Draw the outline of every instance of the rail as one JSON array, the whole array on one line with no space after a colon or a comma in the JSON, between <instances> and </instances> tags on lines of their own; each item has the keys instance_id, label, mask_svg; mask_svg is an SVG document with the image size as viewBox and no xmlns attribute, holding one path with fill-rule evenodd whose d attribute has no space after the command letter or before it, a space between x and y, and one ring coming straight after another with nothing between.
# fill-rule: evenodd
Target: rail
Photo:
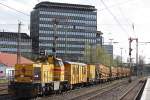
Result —
<instances>
[{"instance_id":1,"label":"rail","mask_svg":"<svg viewBox=\"0 0 150 100\"><path fill-rule=\"evenodd\" d=\"M119 86L123 84L126 84L127 81L126 80L124 81L110 85L102 88L94 91L90 91L90 92L80 95L79 95L75 97L71 98L71 100L80 100L82 97L83 99L82 100L89 100L101 94L104 94L113 89L118 87Z\"/></svg>"},{"instance_id":2,"label":"rail","mask_svg":"<svg viewBox=\"0 0 150 100\"><path fill-rule=\"evenodd\" d=\"M144 87L144 86L146 82L145 80L141 80L137 83L133 85L135 86L130 86L132 87L128 89L119 99L119 100L138 100L139 93L141 92ZM127 98L128 98L129 99L127 99Z\"/></svg>"},{"instance_id":3,"label":"rail","mask_svg":"<svg viewBox=\"0 0 150 100\"><path fill-rule=\"evenodd\" d=\"M118 80L110 82L103 84L96 85L88 87L81 88L69 91L63 92L62 94L58 95L54 95L52 94L51 96L39 97L38 100L48 100L46 99L55 100L63 100L61 99L66 100L110 100L110 98L113 98L113 100L119 100L119 97L123 94L128 90L128 87L129 89L131 85L137 83L139 81L137 77L132 77L133 80L132 83L130 83L128 82L128 78L122 79L123 80Z\"/></svg>"},{"instance_id":4,"label":"rail","mask_svg":"<svg viewBox=\"0 0 150 100\"><path fill-rule=\"evenodd\" d=\"M6 94L8 89L8 84L6 83L0 83L0 96L2 94Z\"/></svg>"},{"instance_id":5,"label":"rail","mask_svg":"<svg viewBox=\"0 0 150 100\"><path fill-rule=\"evenodd\" d=\"M39 96L38 100L48 100L46 99L53 100L62 100L63 97L63 100L71 100L78 99L79 96L85 95L87 96L85 96L81 99L80 97L79 100L83 100L88 97L90 96L88 95L85 94L90 94L91 97L91 93L93 95L95 90L95 93L97 90L97 93L104 91L108 89L108 87L110 88L116 84L118 84L124 81L124 82L128 82L127 80L129 79L125 78L125 79L113 81L111 82L107 82L103 84L95 85L87 87L79 88L77 88L77 89L64 92L62 94L58 95L53 95L40 98Z\"/></svg>"},{"instance_id":6,"label":"rail","mask_svg":"<svg viewBox=\"0 0 150 100\"><path fill-rule=\"evenodd\" d=\"M140 100L141 97L145 86L147 81L146 79L144 82L144 84L141 88L141 90L140 88L137 94L134 99L135 100Z\"/></svg>"}]
</instances>

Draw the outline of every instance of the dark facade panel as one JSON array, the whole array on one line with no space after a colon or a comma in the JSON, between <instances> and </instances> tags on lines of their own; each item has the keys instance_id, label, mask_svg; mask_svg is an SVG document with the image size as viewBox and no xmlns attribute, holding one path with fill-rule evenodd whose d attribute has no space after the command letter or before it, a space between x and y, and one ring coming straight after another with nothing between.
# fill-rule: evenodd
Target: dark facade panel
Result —
<instances>
[{"instance_id":1,"label":"dark facade panel","mask_svg":"<svg viewBox=\"0 0 150 100\"><path fill-rule=\"evenodd\" d=\"M75 27L75 28L66 30L69 32L86 32L84 33L89 32L95 32L95 33L96 34L96 30L95 31L91 30L80 29L76 29L76 26L76 25L72 26ZM52 27L48 28L50 27L40 27L39 30L50 31L54 31L54 28ZM57 31L64 31L64 28L57 28ZM95 35L95 37L97 36ZM77 25L77 26L78 26L79 25Z\"/></svg>"},{"instance_id":2,"label":"dark facade panel","mask_svg":"<svg viewBox=\"0 0 150 100\"><path fill-rule=\"evenodd\" d=\"M96 45L96 41L97 23L97 14L96 10L94 6L84 5L69 4L59 3L46 2L42 2L38 4L37 4L31 14L31 31L32 45L33 53L37 53L40 52L40 49L44 49L47 50L48 54L52 54L53 40L54 33L56 37L58 37L56 41L57 51L58 49L58 55L62 57L64 56L65 50L67 50L67 56L70 56L71 54L78 55L77 59L78 58L83 58L83 53L85 48L85 44L88 43L94 45ZM58 22L56 32L54 32L54 19L56 19L57 17Z\"/></svg>"},{"instance_id":3,"label":"dark facade panel","mask_svg":"<svg viewBox=\"0 0 150 100\"><path fill-rule=\"evenodd\" d=\"M65 38L69 39L70 38L81 39L85 38L83 39L96 39L96 38L91 36L90 38L88 35L88 37L85 35L79 35L81 34L75 35L68 35L67 33L67 37L65 34L59 34L57 35L58 39L56 40L59 40L59 38L64 38L65 40ZM46 37L44 38L49 37L53 37L53 34L41 34L38 36L42 37Z\"/></svg>"},{"instance_id":4,"label":"dark facade panel","mask_svg":"<svg viewBox=\"0 0 150 100\"><path fill-rule=\"evenodd\" d=\"M74 20L79 20L92 21L96 21L96 18L94 19L82 17L74 16L69 16L68 21L69 19ZM39 16L42 18L55 18L57 16L55 15L50 15L40 14ZM63 15L59 15L59 17L63 19L67 17Z\"/></svg>"}]
</instances>

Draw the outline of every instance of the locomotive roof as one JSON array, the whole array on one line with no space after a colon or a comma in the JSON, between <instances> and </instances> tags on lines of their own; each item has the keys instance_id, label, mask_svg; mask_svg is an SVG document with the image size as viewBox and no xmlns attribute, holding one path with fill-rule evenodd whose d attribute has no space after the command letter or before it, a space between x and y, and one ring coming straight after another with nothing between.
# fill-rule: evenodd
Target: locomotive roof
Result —
<instances>
[{"instance_id":1,"label":"locomotive roof","mask_svg":"<svg viewBox=\"0 0 150 100\"><path fill-rule=\"evenodd\" d=\"M64 64L79 64L85 66L88 64L76 62L66 61L65 60Z\"/></svg>"},{"instance_id":2,"label":"locomotive roof","mask_svg":"<svg viewBox=\"0 0 150 100\"><path fill-rule=\"evenodd\" d=\"M63 59L57 58L55 59L57 60L61 60Z\"/></svg>"}]
</instances>

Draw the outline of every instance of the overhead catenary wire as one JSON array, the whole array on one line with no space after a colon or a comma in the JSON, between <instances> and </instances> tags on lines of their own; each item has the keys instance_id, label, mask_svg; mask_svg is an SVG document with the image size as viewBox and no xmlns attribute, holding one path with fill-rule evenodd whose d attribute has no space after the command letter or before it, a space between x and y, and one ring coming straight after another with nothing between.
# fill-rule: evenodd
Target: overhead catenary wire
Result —
<instances>
[{"instance_id":1,"label":"overhead catenary wire","mask_svg":"<svg viewBox=\"0 0 150 100\"><path fill-rule=\"evenodd\" d=\"M124 14L121 8L119 6L118 8L120 12L120 13L124 19L125 21L128 25L128 26L132 27L131 26L133 27L133 22L130 20L132 19L127 19L127 18ZM136 35L134 31L134 29L132 29L133 31L134 36L136 37ZM130 21L131 23L127 22ZM131 29L131 28L130 27L130 29Z\"/></svg>"},{"instance_id":2,"label":"overhead catenary wire","mask_svg":"<svg viewBox=\"0 0 150 100\"><path fill-rule=\"evenodd\" d=\"M134 0L126 0L127 1L120 2L110 6L108 6L107 7L105 6L105 8L98 10L100 12L104 10L107 10L107 8L117 7L122 5L126 3L129 3L130 1L134 1ZM132 23L131 24L127 21L127 19L124 14L121 11L119 8L121 14L127 23L127 24L121 24L122 26L131 26ZM116 25L116 24L100 24L100 25ZM131 21L132 22L132 21ZM128 33L128 32L127 33Z\"/></svg>"},{"instance_id":3,"label":"overhead catenary wire","mask_svg":"<svg viewBox=\"0 0 150 100\"><path fill-rule=\"evenodd\" d=\"M122 30L122 31L126 32L125 33L128 37L129 39L129 34L128 33L124 28L115 15L112 13L104 2L105 1L101 0L102 4L104 5L107 10L111 15L113 18L118 24L118 25Z\"/></svg>"},{"instance_id":4,"label":"overhead catenary wire","mask_svg":"<svg viewBox=\"0 0 150 100\"><path fill-rule=\"evenodd\" d=\"M26 16L30 16L30 15L23 12L14 8L7 5L0 2L0 5L4 6L10 9L22 14Z\"/></svg>"},{"instance_id":5,"label":"overhead catenary wire","mask_svg":"<svg viewBox=\"0 0 150 100\"><path fill-rule=\"evenodd\" d=\"M0 2L0 5L4 6L10 9L22 14L26 16L31 16L29 14L25 13L22 11L16 9L7 5ZM118 5L121 5L126 3L130 1L134 1L132 0L128 0L123 2L122 2L109 6L108 8L114 7ZM102 8L104 9L97 10L100 11L108 9L106 8ZM40 2L40 0L36 0L39 2ZM93 2L90 2L91 5ZM89 1L90 1L91 0L89 0ZM95 1L96 1L97 0L95 0ZM99 1L100 0L98 0L98 1Z\"/></svg>"},{"instance_id":6,"label":"overhead catenary wire","mask_svg":"<svg viewBox=\"0 0 150 100\"><path fill-rule=\"evenodd\" d=\"M10 9L19 13L28 17L30 17L30 15L26 13L25 13L22 11L16 9L5 4L0 2L0 6L1 5ZM15 27L19 24L11 24L13 23L9 24L10 23L6 24L2 24L4 23L0 24L1 25L7 25L8 26L9 25L14 26L15 25ZM24 25L29 27L29 24L22 24L24 27ZM23 20L25 19L20 18ZM3 30L4 30L4 29L3 28ZM28 30L29 30L29 29L28 28Z\"/></svg>"},{"instance_id":7,"label":"overhead catenary wire","mask_svg":"<svg viewBox=\"0 0 150 100\"><path fill-rule=\"evenodd\" d=\"M1 5L2 5L6 7L19 13L23 14L27 16L31 16L30 15L25 13L21 11L11 7L5 4L1 3L0 4ZM99 10L101 11L105 9L106 9L117 6L118 5L123 4L130 1L134 1L132 0L126 0L126 1L115 4L109 7L104 7L106 8ZM89 2L92 4L94 2ZM97 0L92 0L95 1ZM91 0L89 0L89 1L90 1Z\"/></svg>"},{"instance_id":8,"label":"overhead catenary wire","mask_svg":"<svg viewBox=\"0 0 150 100\"><path fill-rule=\"evenodd\" d=\"M128 3L132 1L136 1L134 0L125 0L127 1L120 2L113 5L111 5L106 8L106 7L99 10L98 11L108 10L106 9L109 8L120 6L124 4ZM98 1L99 1L100 0L98 0Z\"/></svg>"}]
</instances>

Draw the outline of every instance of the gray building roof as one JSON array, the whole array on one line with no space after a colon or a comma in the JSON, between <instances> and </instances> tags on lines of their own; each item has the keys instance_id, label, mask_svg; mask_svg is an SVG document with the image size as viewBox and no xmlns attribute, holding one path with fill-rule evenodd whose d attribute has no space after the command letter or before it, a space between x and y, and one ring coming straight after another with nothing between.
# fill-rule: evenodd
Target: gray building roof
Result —
<instances>
[{"instance_id":1,"label":"gray building roof","mask_svg":"<svg viewBox=\"0 0 150 100\"><path fill-rule=\"evenodd\" d=\"M16 32L0 32L0 37L4 38L8 38L13 39L11 38L16 39L18 38L18 33ZM21 39L31 39L30 36L25 33L20 33Z\"/></svg>"},{"instance_id":2,"label":"gray building roof","mask_svg":"<svg viewBox=\"0 0 150 100\"><path fill-rule=\"evenodd\" d=\"M88 5L72 4L64 3L48 2L41 2L35 6L34 9L43 8L61 8L66 9L70 8L68 9L79 10L83 10L96 11L96 8L94 6Z\"/></svg>"}]
</instances>

